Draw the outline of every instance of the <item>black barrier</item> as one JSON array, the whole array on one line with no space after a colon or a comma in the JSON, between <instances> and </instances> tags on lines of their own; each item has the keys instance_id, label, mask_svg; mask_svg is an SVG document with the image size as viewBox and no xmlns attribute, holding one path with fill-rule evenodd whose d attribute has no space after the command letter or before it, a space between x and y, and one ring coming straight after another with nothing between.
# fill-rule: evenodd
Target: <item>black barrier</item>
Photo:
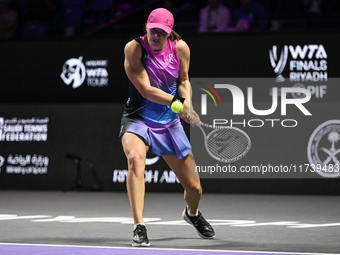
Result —
<instances>
[{"instance_id":1,"label":"black barrier","mask_svg":"<svg viewBox=\"0 0 340 255\"><path fill-rule=\"evenodd\" d=\"M123 67L123 51L126 40L119 39L111 40L54 41L1 42L1 53L2 59L0 65L0 75L2 83L1 103L32 103L36 104L65 103L98 103L121 102L123 97L126 93L126 84L125 75Z\"/></svg>"},{"instance_id":2,"label":"black barrier","mask_svg":"<svg viewBox=\"0 0 340 255\"><path fill-rule=\"evenodd\" d=\"M124 60L124 46L133 36L126 38L92 39L81 40L49 41L1 42L1 57L0 68L1 88L0 103L112 103L125 102L127 93L127 81L123 66ZM277 65L282 52L287 46L287 57L291 59L295 56L297 61L304 61L313 62L310 69L326 68L327 77L332 78L337 77L337 71L339 55L336 43L340 37L339 33L310 33L250 34L244 33L237 34L232 33L228 34L203 34L184 38L191 49L191 60L190 77L226 77L241 78L248 77L269 78L277 75L270 61L270 54L276 46ZM290 76L290 66L287 62L282 75ZM322 48L326 51L326 56L322 55ZM292 67L294 72L298 73L297 67Z\"/></svg>"},{"instance_id":3,"label":"black barrier","mask_svg":"<svg viewBox=\"0 0 340 255\"><path fill-rule=\"evenodd\" d=\"M105 190L124 190L127 171L126 160L117 137L120 127L120 119L127 93L127 81L123 66L124 58L123 51L125 43L134 37L85 40L6 42L1 42L0 87L0 189L46 189L63 190L74 186L77 175L77 164L64 155L71 154L81 157L81 178L84 185L96 188L98 184L93 177L93 168ZM339 35L335 33L313 33L244 34L216 34L192 36L184 38L191 48L191 63L190 76L197 78L271 78L278 87L300 87L310 91L313 103L310 109L311 113L317 113L311 122L303 122L303 129L293 135L284 148L304 163L309 165L307 147L318 150L316 137L323 137L321 148L326 148L333 163L336 161L337 141L335 134L329 144L325 131L328 121L337 119L333 110L338 108L336 95L328 80L336 77L340 59L336 44ZM231 178L202 179L205 192L231 192L339 194L339 178L318 178L314 175L310 178L289 179L282 177L267 179ZM183 190L175 176L162 159L150 154L148 160L145 176L147 190L158 191L178 191ZM261 137L267 137L267 144L273 141L268 130L255 128L252 137L261 143ZM250 153L245 158L250 165L259 160ZM337 133L336 121L330 125ZM323 161L327 161L324 155L318 158ZM271 92L266 90L265 94L269 98ZM318 159L310 153L316 164ZM185 129L189 133L189 126L185 124ZM259 125L253 121L250 125ZM297 140L303 137L303 143ZM252 150L256 150L255 144Z\"/></svg>"},{"instance_id":4,"label":"black barrier","mask_svg":"<svg viewBox=\"0 0 340 255\"><path fill-rule=\"evenodd\" d=\"M5 189L36 189L69 190L125 190L126 171L126 160L120 143L118 139L118 132L120 128L120 118L124 105L120 104L62 104L16 105L1 104L0 139L1 146L0 159L0 188ZM173 173L160 158L150 154L147 161L147 167L145 173L145 180L150 190L161 190L176 191L180 190L180 184Z\"/></svg>"}]
</instances>

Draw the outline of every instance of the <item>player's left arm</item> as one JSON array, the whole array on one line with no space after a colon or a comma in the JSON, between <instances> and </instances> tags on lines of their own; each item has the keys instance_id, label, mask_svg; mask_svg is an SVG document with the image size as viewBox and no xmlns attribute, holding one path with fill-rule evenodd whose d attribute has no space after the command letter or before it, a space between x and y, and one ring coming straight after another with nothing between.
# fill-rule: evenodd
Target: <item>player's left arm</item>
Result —
<instances>
[{"instance_id":1,"label":"player's left arm","mask_svg":"<svg viewBox=\"0 0 340 255\"><path fill-rule=\"evenodd\" d=\"M191 100L192 92L191 84L189 78L190 54L190 49L188 45L182 40L178 40L176 44L177 50L177 54L180 61L180 70L178 82L178 94L185 99L183 106L183 111L178 114L185 122L189 123L194 121L195 123L190 123L196 125L199 120L198 116L193 109ZM196 117L194 118L191 121L191 117ZM197 117L198 118L197 122L196 121Z\"/></svg>"}]
</instances>

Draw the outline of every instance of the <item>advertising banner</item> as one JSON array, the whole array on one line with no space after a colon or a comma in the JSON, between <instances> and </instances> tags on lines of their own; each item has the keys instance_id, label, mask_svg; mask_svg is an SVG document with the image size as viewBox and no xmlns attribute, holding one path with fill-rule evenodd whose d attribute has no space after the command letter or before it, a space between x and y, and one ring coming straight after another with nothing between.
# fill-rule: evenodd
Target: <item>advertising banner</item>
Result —
<instances>
[{"instance_id":1,"label":"advertising banner","mask_svg":"<svg viewBox=\"0 0 340 255\"><path fill-rule=\"evenodd\" d=\"M202 123L201 128L183 124L190 139L197 164L196 170L200 172L205 192L253 192L308 193L312 192L338 194L340 118L338 114L339 104L339 68L338 33L237 33L194 35L183 37L191 51L190 72L194 107ZM120 143L117 138L120 128L120 120L128 93L128 82L124 69L124 45L138 35L129 37L74 40L1 42L0 81L0 189L85 189L126 190L127 162ZM183 191L174 173L158 155L148 154L145 172L146 189L154 191ZM217 138L216 131L221 126L228 126L238 130L246 138L235 155L222 156L235 145L231 135ZM211 153L205 142L209 137L216 145L215 152Z\"/></svg>"},{"instance_id":2,"label":"advertising banner","mask_svg":"<svg viewBox=\"0 0 340 255\"><path fill-rule=\"evenodd\" d=\"M1 105L0 128L0 188L25 189L87 190L125 190L125 184L127 172L127 163L118 135L120 127L120 119L124 104L75 104L67 105L63 104L33 105ZM145 180L148 190L166 190L173 191L182 189L174 173L168 167L160 156L148 154L145 175Z\"/></svg>"},{"instance_id":3,"label":"advertising banner","mask_svg":"<svg viewBox=\"0 0 340 255\"><path fill-rule=\"evenodd\" d=\"M339 109L340 105L338 98L340 91L339 83L340 79L329 79L321 84L307 83L307 88L296 86L288 81L277 83L277 79L271 78L247 78L241 79L215 78L195 78L191 80L193 91L193 101L194 107L200 117L200 128L194 126L190 130L190 136L197 165L197 171L200 172L202 178L309 178L336 177L340 176L340 166L337 157L339 153L340 128L338 112L334 109ZM316 95L315 88L322 88L322 94Z\"/></svg>"}]
</instances>

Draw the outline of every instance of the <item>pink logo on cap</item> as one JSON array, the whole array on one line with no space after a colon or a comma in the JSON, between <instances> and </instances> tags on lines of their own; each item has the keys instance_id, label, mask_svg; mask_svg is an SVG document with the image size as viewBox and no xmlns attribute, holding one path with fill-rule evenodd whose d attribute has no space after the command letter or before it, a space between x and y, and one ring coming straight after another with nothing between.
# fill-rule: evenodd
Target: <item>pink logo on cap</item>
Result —
<instances>
[{"instance_id":1,"label":"pink logo on cap","mask_svg":"<svg viewBox=\"0 0 340 255\"><path fill-rule=\"evenodd\" d=\"M174 20L173 16L171 12L164 8L157 8L159 9L154 9L150 14L147 21L147 29L158 28L162 29L163 30L167 33L170 34L172 30L174 24Z\"/></svg>"}]
</instances>

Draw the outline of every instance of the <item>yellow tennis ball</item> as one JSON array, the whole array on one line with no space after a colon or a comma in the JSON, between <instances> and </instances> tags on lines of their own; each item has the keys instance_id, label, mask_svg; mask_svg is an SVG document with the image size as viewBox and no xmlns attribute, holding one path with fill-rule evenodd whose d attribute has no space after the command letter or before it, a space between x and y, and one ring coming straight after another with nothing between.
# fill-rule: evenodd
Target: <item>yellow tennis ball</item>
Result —
<instances>
[{"instance_id":1,"label":"yellow tennis ball","mask_svg":"<svg viewBox=\"0 0 340 255\"><path fill-rule=\"evenodd\" d=\"M174 113L178 113L182 111L183 109L183 104L179 101L175 101L171 104L171 108Z\"/></svg>"}]
</instances>

